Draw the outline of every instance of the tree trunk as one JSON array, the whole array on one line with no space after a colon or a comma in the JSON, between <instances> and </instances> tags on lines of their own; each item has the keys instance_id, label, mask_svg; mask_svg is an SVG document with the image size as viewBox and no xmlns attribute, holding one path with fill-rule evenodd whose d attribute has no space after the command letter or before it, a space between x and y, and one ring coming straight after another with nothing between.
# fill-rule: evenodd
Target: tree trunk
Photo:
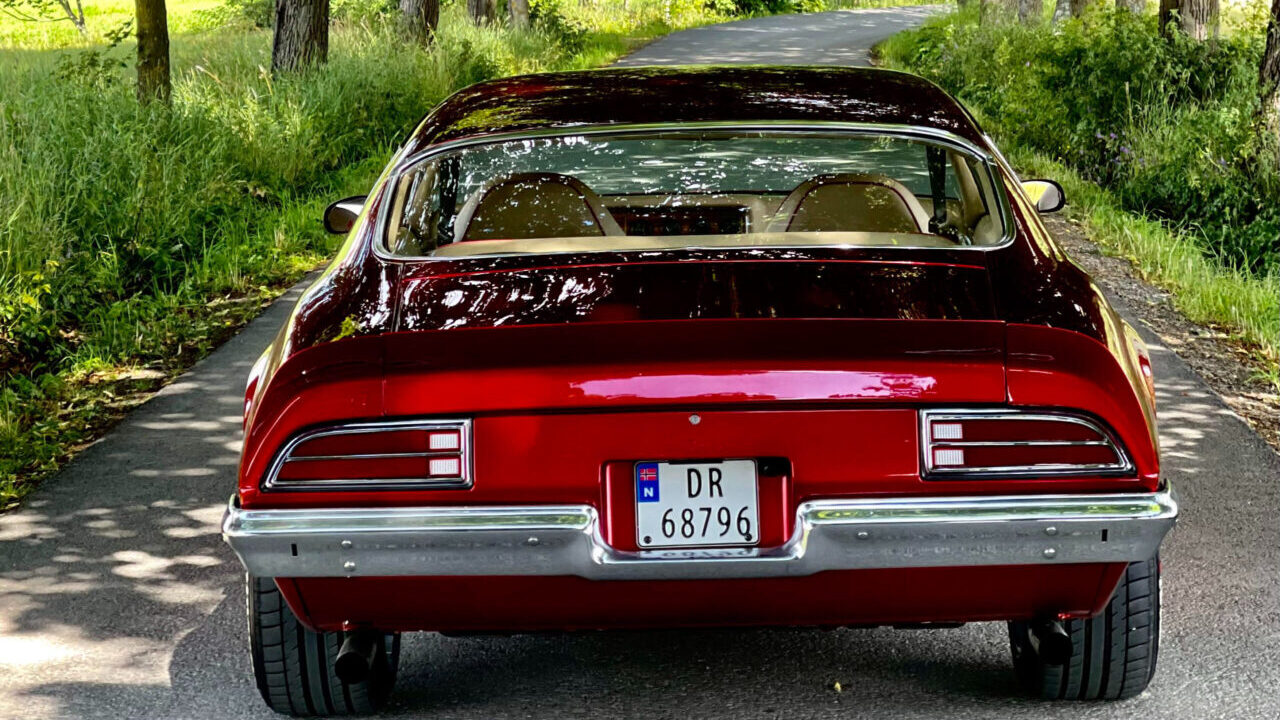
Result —
<instances>
[{"instance_id":1,"label":"tree trunk","mask_svg":"<svg viewBox=\"0 0 1280 720\"><path fill-rule=\"evenodd\" d=\"M431 43L439 21L440 0L400 0L399 5L409 36L421 45L426 46Z\"/></svg>"},{"instance_id":2,"label":"tree trunk","mask_svg":"<svg viewBox=\"0 0 1280 720\"><path fill-rule=\"evenodd\" d=\"M1077 18L1082 16L1090 3L1090 0L1069 0L1070 15Z\"/></svg>"},{"instance_id":3,"label":"tree trunk","mask_svg":"<svg viewBox=\"0 0 1280 720\"><path fill-rule=\"evenodd\" d=\"M530 15L529 0L508 0L508 7L511 19L512 25L516 27L528 27L530 20ZM625 0L624 1L623 12L627 11Z\"/></svg>"},{"instance_id":4,"label":"tree trunk","mask_svg":"<svg viewBox=\"0 0 1280 720\"><path fill-rule=\"evenodd\" d=\"M496 21L498 16L497 7L497 0L467 0L467 6L469 15L476 24L490 24Z\"/></svg>"},{"instance_id":5,"label":"tree trunk","mask_svg":"<svg viewBox=\"0 0 1280 720\"><path fill-rule=\"evenodd\" d=\"M136 0L137 76L137 96L140 103L146 104L154 100L169 102L171 91L169 52L169 42L165 0Z\"/></svg>"},{"instance_id":6,"label":"tree trunk","mask_svg":"<svg viewBox=\"0 0 1280 720\"><path fill-rule=\"evenodd\" d=\"M274 73L293 71L326 62L328 48L329 0L276 0L276 9L272 53L272 69Z\"/></svg>"},{"instance_id":7,"label":"tree trunk","mask_svg":"<svg viewBox=\"0 0 1280 720\"><path fill-rule=\"evenodd\" d=\"M1146 8L1146 0L1116 0L1116 6L1118 10L1127 10L1134 14L1140 15L1144 13Z\"/></svg>"},{"instance_id":8,"label":"tree trunk","mask_svg":"<svg viewBox=\"0 0 1280 720\"><path fill-rule=\"evenodd\" d=\"M1264 132L1269 132L1277 142L1278 162L1280 162L1280 0L1273 0L1267 31L1266 43L1260 67L1259 80L1261 102L1260 113Z\"/></svg>"},{"instance_id":9,"label":"tree trunk","mask_svg":"<svg viewBox=\"0 0 1280 720\"><path fill-rule=\"evenodd\" d=\"M1159 15L1159 21L1162 31L1168 36L1171 20L1176 25L1176 30L1200 42L1218 35L1219 0L1161 0Z\"/></svg>"},{"instance_id":10,"label":"tree trunk","mask_svg":"<svg viewBox=\"0 0 1280 720\"><path fill-rule=\"evenodd\" d=\"M1071 16L1070 4L1070 0L1057 0L1052 18L1052 22L1057 23L1062 22Z\"/></svg>"},{"instance_id":11,"label":"tree trunk","mask_svg":"<svg viewBox=\"0 0 1280 720\"><path fill-rule=\"evenodd\" d=\"M1018 0L1017 5L1017 10L1019 21L1024 24L1034 24L1039 23L1043 13L1043 0Z\"/></svg>"}]
</instances>

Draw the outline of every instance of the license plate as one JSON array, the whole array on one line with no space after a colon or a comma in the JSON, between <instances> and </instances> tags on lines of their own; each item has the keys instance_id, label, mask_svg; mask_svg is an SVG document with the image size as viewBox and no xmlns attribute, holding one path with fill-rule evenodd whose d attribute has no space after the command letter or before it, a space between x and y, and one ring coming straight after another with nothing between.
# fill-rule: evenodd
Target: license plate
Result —
<instances>
[{"instance_id":1,"label":"license plate","mask_svg":"<svg viewBox=\"0 0 1280 720\"><path fill-rule=\"evenodd\" d=\"M705 546L753 546L758 544L758 509L756 464L754 460L729 460L713 462L640 462L635 465L637 536L639 547L646 548Z\"/></svg>"}]
</instances>

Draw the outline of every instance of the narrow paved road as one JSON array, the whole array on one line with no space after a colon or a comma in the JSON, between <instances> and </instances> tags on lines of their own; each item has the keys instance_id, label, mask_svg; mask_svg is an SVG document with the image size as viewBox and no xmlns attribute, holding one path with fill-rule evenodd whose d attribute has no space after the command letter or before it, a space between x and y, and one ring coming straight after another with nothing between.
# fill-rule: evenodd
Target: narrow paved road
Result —
<instances>
[{"instance_id":1,"label":"narrow paved road","mask_svg":"<svg viewBox=\"0 0 1280 720\"><path fill-rule=\"evenodd\" d=\"M1121 704L1052 705L1015 698L1002 625L985 624L935 632L880 630L607 633L569 636L459 639L417 634L406 641L401 680L390 715L485 719L561 717L756 718L864 717L895 718L1280 718L1280 493L1280 459L1214 396L1178 357L1148 336L1154 347L1166 472L1181 490L1185 513L1166 550L1164 637L1158 676L1146 695ZM235 485L241 386L253 360L275 332L294 293L135 413L35 494L23 509L0 518L0 718L270 718L253 689L245 648L244 600L239 567L216 534L223 504ZM928 10L914 8L768 18L691 31L657 42L626 62L864 62L871 43L924 17Z\"/></svg>"}]
</instances>

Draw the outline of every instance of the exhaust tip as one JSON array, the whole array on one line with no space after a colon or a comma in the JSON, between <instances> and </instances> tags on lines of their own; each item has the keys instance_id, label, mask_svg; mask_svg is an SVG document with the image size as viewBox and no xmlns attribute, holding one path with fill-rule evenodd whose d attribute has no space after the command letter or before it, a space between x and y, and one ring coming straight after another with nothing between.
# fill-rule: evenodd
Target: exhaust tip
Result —
<instances>
[{"instance_id":1,"label":"exhaust tip","mask_svg":"<svg viewBox=\"0 0 1280 720\"><path fill-rule=\"evenodd\" d=\"M347 633L334 662L333 672L343 683L354 684L366 681L370 677L377 650L378 633L368 630L360 630Z\"/></svg>"},{"instance_id":2,"label":"exhaust tip","mask_svg":"<svg viewBox=\"0 0 1280 720\"><path fill-rule=\"evenodd\" d=\"M1038 655L1043 663L1054 666L1064 665L1069 662L1073 654L1073 645L1072 640L1060 621L1056 620L1047 620L1031 624L1031 631Z\"/></svg>"}]
</instances>

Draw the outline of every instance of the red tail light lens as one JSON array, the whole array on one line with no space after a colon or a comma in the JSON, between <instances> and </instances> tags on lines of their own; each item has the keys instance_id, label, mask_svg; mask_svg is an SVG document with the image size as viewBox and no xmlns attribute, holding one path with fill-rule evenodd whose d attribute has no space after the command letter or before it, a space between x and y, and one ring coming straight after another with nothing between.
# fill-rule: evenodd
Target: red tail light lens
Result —
<instances>
[{"instance_id":1,"label":"red tail light lens","mask_svg":"<svg viewBox=\"0 0 1280 720\"><path fill-rule=\"evenodd\" d=\"M922 411L922 456L924 476L932 478L958 477L1103 476L1127 474L1133 471L1132 463L1112 434L1099 423L1087 417L1058 412L974 411Z\"/></svg>"},{"instance_id":2,"label":"red tail light lens","mask_svg":"<svg viewBox=\"0 0 1280 720\"><path fill-rule=\"evenodd\" d=\"M350 424L309 431L297 436L287 444L277 457L264 482L264 488L276 490L336 489L346 487L397 489L455 487L468 487L470 483L470 422L465 420Z\"/></svg>"}]
</instances>

